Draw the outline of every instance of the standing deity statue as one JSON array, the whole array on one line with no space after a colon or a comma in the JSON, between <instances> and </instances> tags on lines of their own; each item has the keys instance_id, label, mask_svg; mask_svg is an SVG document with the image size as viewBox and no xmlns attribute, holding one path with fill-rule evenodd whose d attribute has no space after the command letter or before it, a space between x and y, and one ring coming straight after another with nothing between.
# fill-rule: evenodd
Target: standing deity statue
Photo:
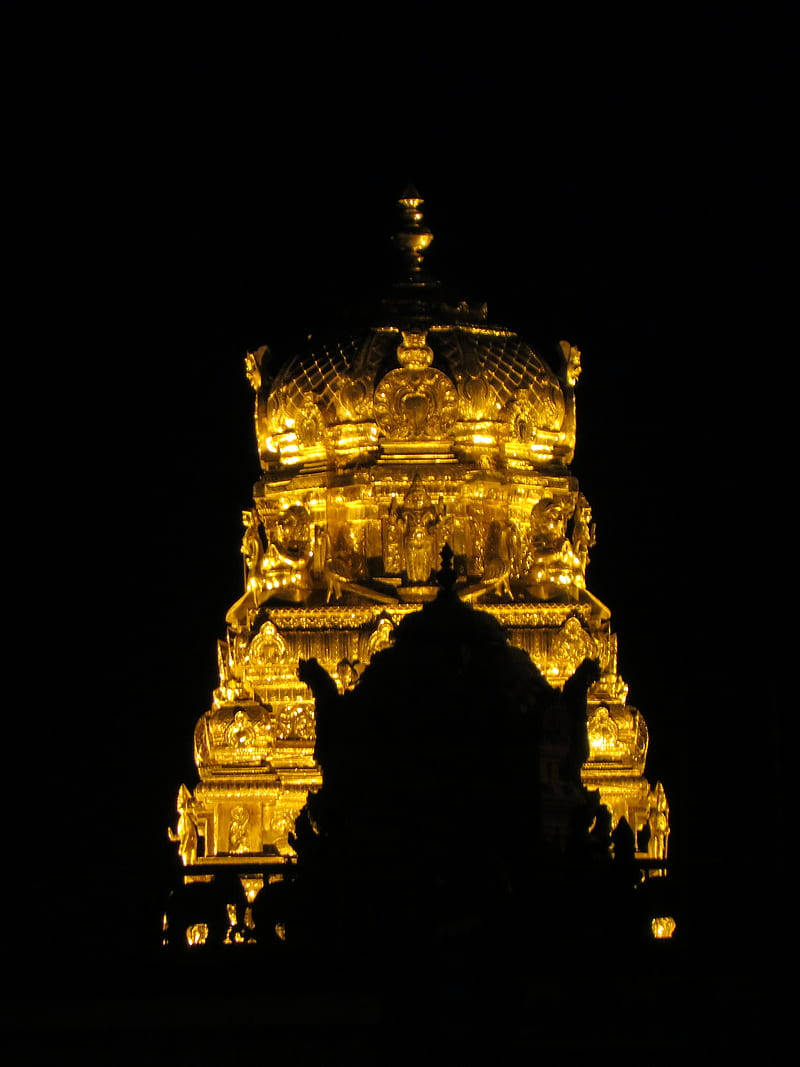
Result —
<instances>
[{"instance_id":1,"label":"standing deity statue","mask_svg":"<svg viewBox=\"0 0 800 1067\"><path fill-rule=\"evenodd\" d=\"M649 795L650 810L648 823L650 830L650 836L648 844L648 854L651 859L663 860L667 858L668 844L668 839L670 831L669 820L669 810L665 792L661 782L657 782L655 789Z\"/></svg>"},{"instance_id":2,"label":"standing deity statue","mask_svg":"<svg viewBox=\"0 0 800 1067\"><path fill-rule=\"evenodd\" d=\"M178 815L177 829L173 831L170 827L167 831L169 840L179 845L178 851L182 862L185 866L194 864L197 860L198 840L198 831L194 813L194 800L188 788L182 784L179 789L177 805Z\"/></svg>"},{"instance_id":3,"label":"standing deity statue","mask_svg":"<svg viewBox=\"0 0 800 1067\"><path fill-rule=\"evenodd\" d=\"M431 571L435 569L437 553L434 532L445 516L445 510L442 499L435 505L431 502L428 494L416 474L402 504L398 507L394 496L389 509L389 517L401 532L403 563L409 582L425 582L429 580Z\"/></svg>"}]
</instances>

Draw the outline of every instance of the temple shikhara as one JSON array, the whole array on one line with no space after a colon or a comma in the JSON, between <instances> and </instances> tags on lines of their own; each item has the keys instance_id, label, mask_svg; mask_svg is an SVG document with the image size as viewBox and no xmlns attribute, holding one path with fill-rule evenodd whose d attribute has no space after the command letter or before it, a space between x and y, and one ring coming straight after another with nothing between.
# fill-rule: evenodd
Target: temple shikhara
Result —
<instances>
[{"instance_id":1,"label":"temple shikhara","mask_svg":"<svg viewBox=\"0 0 800 1067\"><path fill-rule=\"evenodd\" d=\"M547 361L511 329L492 324L486 308L457 301L426 270L423 259L433 236L424 223L419 196L412 189L399 201L400 221L394 240L401 268L364 325L288 356L262 348L247 354L245 369L254 394L255 428L262 473L242 520L243 590L226 615L226 637L218 642L219 683L193 734L198 783L179 789L176 840L186 882L209 880L222 869L240 877L250 899L295 856L289 836L308 795L323 784L315 757L315 700L298 673L299 660L317 659L343 694L354 687L375 653L392 645L395 628L438 594L436 578L445 544L451 548L455 595L498 621L513 646L526 652L551 687L559 690L585 659L599 661L599 676L587 693L589 756L581 770L584 786L598 791L615 827L624 816L633 833L636 857L652 864L666 858L670 815L663 786L644 777L649 736L643 715L628 703L609 611L587 588L587 567L596 536L591 507L570 469L576 438L575 393L581 371L581 352L564 340ZM536 772L557 791L557 772L543 765ZM409 775L414 769L414 750L408 752Z\"/></svg>"}]
</instances>

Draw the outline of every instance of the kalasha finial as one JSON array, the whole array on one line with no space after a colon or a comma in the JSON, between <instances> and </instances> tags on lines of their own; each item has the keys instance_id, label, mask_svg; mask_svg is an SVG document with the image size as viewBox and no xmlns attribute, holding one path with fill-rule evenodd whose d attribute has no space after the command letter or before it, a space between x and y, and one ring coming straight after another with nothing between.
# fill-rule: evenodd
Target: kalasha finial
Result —
<instances>
[{"instance_id":1,"label":"kalasha finial","mask_svg":"<svg viewBox=\"0 0 800 1067\"><path fill-rule=\"evenodd\" d=\"M423 215L420 209L424 201L413 186L408 186L401 197L397 202L401 212L400 228L393 238L394 245L399 248L405 259L407 267L413 275L419 275L422 271L422 260L425 252L433 240L433 235L423 221Z\"/></svg>"},{"instance_id":2,"label":"kalasha finial","mask_svg":"<svg viewBox=\"0 0 800 1067\"><path fill-rule=\"evenodd\" d=\"M457 578L453 565L454 552L446 541L440 553L442 562L441 568L436 575L437 582L440 587L440 590L446 594L451 592L456 584Z\"/></svg>"}]
</instances>

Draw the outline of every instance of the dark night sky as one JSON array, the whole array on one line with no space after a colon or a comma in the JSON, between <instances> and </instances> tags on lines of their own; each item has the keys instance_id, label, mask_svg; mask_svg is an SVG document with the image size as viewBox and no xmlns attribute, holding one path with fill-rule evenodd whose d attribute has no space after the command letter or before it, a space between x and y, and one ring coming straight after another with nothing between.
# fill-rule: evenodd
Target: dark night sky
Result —
<instances>
[{"instance_id":1,"label":"dark night sky","mask_svg":"<svg viewBox=\"0 0 800 1067\"><path fill-rule=\"evenodd\" d=\"M776 807L781 725L769 679L756 670L766 612L748 622L740 607L769 594L754 576L743 588L741 556L770 537L750 524L754 496L774 512L773 463L771 357L753 349L773 329L788 223L780 163L788 64L779 29L722 5L701 6L688 24L671 11L576 26L504 22L444 29L418 17L358 44L355 25L270 25L229 36L212 25L143 26L140 15L108 27L103 49L87 49L75 24L50 76L35 78L23 62L15 82L21 167L16 209L26 360L36 422L30 433L56 444L25 479L31 518L41 513L39 559L63 552L67 562L56 593L49 578L25 629L53 647L36 728L49 737L51 793L42 811L66 890L48 904L64 943L97 912L91 946L98 951L116 922L124 956L144 933L171 867L165 835L179 782L192 781L191 733L209 699L226 608L240 594L240 515L257 475L249 389L241 368L245 349L265 342L288 358L292 343L390 273L395 199L409 180L419 188L435 238L429 267L468 297L488 300L490 321L515 328L547 359L562 337L580 345L585 369L578 392L578 449L573 468L594 507L599 536L589 571L589 587L611 607L631 702L644 711L651 731L650 777L663 779L674 805L674 846L689 880L697 922L706 915L734 846L758 830L759 810L727 796L746 757L731 732L751 729L771 747L754 779ZM744 893L757 883L756 858L739 868ZM34 662L25 672L40 687L42 667ZM18 42L42 56L22 30Z\"/></svg>"}]
</instances>

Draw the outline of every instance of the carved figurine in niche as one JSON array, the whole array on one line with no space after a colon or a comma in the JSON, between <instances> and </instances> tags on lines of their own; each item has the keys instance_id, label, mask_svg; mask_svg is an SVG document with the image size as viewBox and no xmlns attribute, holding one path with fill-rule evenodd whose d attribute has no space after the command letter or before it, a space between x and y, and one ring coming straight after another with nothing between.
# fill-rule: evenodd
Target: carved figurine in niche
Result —
<instances>
[{"instance_id":1,"label":"carved figurine in niche","mask_svg":"<svg viewBox=\"0 0 800 1067\"><path fill-rule=\"evenodd\" d=\"M249 810L243 805L236 805L231 810L228 838L228 852L233 853L243 853L248 851L248 841L250 817Z\"/></svg>"},{"instance_id":2,"label":"carved figurine in niche","mask_svg":"<svg viewBox=\"0 0 800 1067\"><path fill-rule=\"evenodd\" d=\"M396 497L392 498L389 510L389 517L401 534L403 567L410 582L425 582L429 580L431 572L436 567L437 547L435 537L436 528L445 516L445 510L442 499L435 505L431 502L428 494L416 474L401 506L397 506Z\"/></svg>"},{"instance_id":3,"label":"carved figurine in niche","mask_svg":"<svg viewBox=\"0 0 800 1067\"><path fill-rule=\"evenodd\" d=\"M179 845L178 852L184 865L190 865L195 863L197 859L198 839L198 830L194 811L195 803L191 793L186 786L182 784L179 790L177 805L178 815L177 829L173 831L170 827L167 831L169 840Z\"/></svg>"}]
</instances>

